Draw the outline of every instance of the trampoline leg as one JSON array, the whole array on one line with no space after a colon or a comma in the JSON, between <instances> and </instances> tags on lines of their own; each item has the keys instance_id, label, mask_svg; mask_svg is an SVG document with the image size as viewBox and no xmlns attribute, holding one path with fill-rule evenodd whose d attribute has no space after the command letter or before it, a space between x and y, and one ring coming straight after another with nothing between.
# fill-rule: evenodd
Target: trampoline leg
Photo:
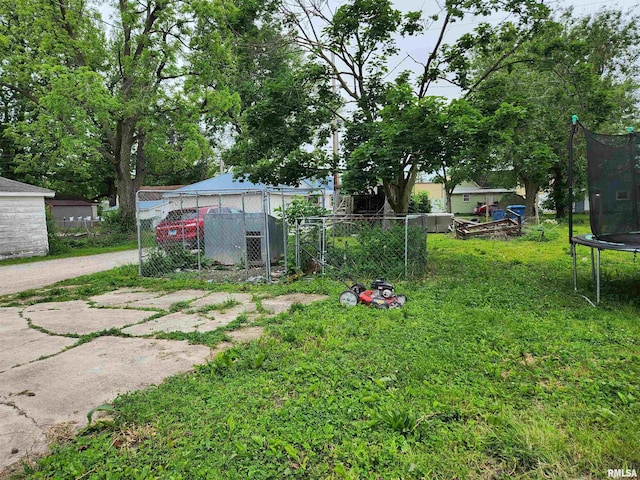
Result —
<instances>
[{"instance_id":1,"label":"trampoline leg","mask_svg":"<svg viewBox=\"0 0 640 480\"><path fill-rule=\"evenodd\" d=\"M596 275L594 265L594 249L592 246L591 251L591 266L592 282L595 282L596 280Z\"/></svg>"},{"instance_id":2,"label":"trampoline leg","mask_svg":"<svg viewBox=\"0 0 640 480\"><path fill-rule=\"evenodd\" d=\"M573 275L574 291L577 291L577 270L576 249L576 245L572 243L571 246L571 253L573 261Z\"/></svg>"},{"instance_id":3,"label":"trampoline leg","mask_svg":"<svg viewBox=\"0 0 640 480\"><path fill-rule=\"evenodd\" d=\"M597 249L596 256L596 304L600 304L600 251L601 250Z\"/></svg>"}]
</instances>

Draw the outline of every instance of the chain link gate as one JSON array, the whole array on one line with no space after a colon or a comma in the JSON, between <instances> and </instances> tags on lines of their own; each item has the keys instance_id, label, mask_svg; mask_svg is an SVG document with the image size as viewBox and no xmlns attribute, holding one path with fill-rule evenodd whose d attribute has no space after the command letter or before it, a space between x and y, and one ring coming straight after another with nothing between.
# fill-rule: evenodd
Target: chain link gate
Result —
<instances>
[{"instance_id":1,"label":"chain link gate","mask_svg":"<svg viewBox=\"0 0 640 480\"><path fill-rule=\"evenodd\" d=\"M284 273L285 234L287 226L271 212L269 192L264 190L183 192L162 190L140 190L136 198L139 256L139 272L141 276L158 277L184 272L195 274L201 279L216 282L239 281L270 282Z\"/></svg>"},{"instance_id":2,"label":"chain link gate","mask_svg":"<svg viewBox=\"0 0 640 480\"><path fill-rule=\"evenodd\" d=\"M388 280L410 279L419 278L426 274L427 262L427 215L390 216L332 215L323 217L306 217L293 223L289 233L294 237L289 243L295 251L289 253L297 271L307 274L314 273L325 273L339 278L364 281L384 277Z\"/></svg>"}]
</instances>

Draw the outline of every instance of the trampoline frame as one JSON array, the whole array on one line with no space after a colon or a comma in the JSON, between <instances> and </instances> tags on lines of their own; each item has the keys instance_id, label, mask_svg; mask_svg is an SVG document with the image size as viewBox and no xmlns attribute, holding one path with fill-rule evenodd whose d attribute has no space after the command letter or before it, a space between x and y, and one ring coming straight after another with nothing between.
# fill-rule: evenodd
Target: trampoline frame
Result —
<instances>
[{"instance_id":1,"label":"trampoline frame","mask_svg":"<svg viewBox=\"0 0 640 480\"><path fill-rule=\"evenodd\" d=\"M601 268L601 252L604 250L610 250L634 253L636 256L640 251L640 243L615 243L597 239L593 234L573 235L573 210L574 196L573 192L574 182L574 157L573 148L574 138L579 126L578 119L575 114L572 118L573 127L570 136L568 148L569 158L568 184L569 190L569 238L573 267L573 273L574 291L578 291L577 284L577 245L588 246L591 250L591 273L592 279L596 284L596 304L599 304L601 299L601 284L600 280ZM630 138L634 134L631 128L629 132ZM630 232L628 233L638 234L640 239L640 232Z\"/></svg>"}]
</instances>

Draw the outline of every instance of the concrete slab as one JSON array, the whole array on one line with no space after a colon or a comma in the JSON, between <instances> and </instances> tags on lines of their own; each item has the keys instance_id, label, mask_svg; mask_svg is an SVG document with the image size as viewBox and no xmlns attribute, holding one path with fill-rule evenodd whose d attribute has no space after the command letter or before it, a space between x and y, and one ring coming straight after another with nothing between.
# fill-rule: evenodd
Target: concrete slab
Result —
<instances>
[{"instance_id":1,"label":"concrete slab","mask_svg":"<svg viewBox=\"0 0 640 480\"><path fill-rule=\"evenodd\" d=\"M86 425L86 415L92 409L115 398L118 394L147 387L153 384L160 384L166 377L191 370L194 364L204 363L211 350L203 345L190 345L185 341L178 341L114 337L100 337L92 341L45 360L18 367L0 374L0 404L10 402L19 410L25 413L41 429L64 422L75 422L79 426Z\"/></svg>"},{"instance_id":2,"label":"concrete slab","mask_svg":"<svg viewBox=\"0 0 640 480\"><path fill-rule=\"evenodd\" d=\"M268 298L261 301L263 307L274 314L278 314L289 310L294 303L307 304L317 301L329 298L328 296L323 295L300 293L294 293L280 296L273 298Z\"/></svg>"},{"instance_id":3,"label":"concrete slab","mask_svg":"<svg viewBox=\"0 0 640 480\"><path fill-rule=\"evenodd\" d=\"M141 336L148 335L160 332L173 332L177 331L184 332L191 332L198 331L200 326L211 321L207 318L197 314L188 314L181 312L177 312L162 317L122 329L123 332L134 336Z\"/></svg>"},{"instance_id":4,"label":"concrete slab","mask_svg":"<svg viewBox=\"0 0 640 480\"><path fill-rule=\"evenodd\" d=\"M134 302L147 300L161 296L163 292L151 291L137 288L122 288L100 295L90 297L90 301L103 306L125 306Z\"/></svg>"},{"instance_id":5,"label":"concrete slab","mask_svg":"<svg viewBox=\"0 0 640 480\"><path fill-rule=\"evenodd\" d=\"M82 335L114 328L118 328L137 323L155 314L154 312L128 309L93 308L85 301L77 300L76 301L43 303L30 306L24 310L23 316L28 319L35 325L58 334L77 334Z\"/></svg>"},{"instance_id":6,"label":"concrete slab","mask_svg":"<svg viewBox=\"0 0 640 480\"><path fill-rule=\"evenodd\" d=\"M153 298L135 301L127 304L128 307L137 308L153 308L167 310L172 305L179 302L191 302L207 295L209 292L202 290L181 290Z\"/></svg>"},{"instance_id":7,"label":"concrete slab","mask_svg":"<svg viewBox=\"0 0 640 480\"><path fill-rule=\"evenodd\" d=\"M47 438L42 430L35 423L32 419L9 402L10 404L0 403L0 417L2 420L0 423L0 471L9 466L21 460L26 456L36 456L47 453L49 451Z\"/></svg>"},{"instance_id":8,"label":"concrete slab","mask_svg":"<svg viewBox=\"0 0 640 480\"><path fill-rule=\"evenodd\" d=\"M34 329L29 328L26 320L20 316L20 308L0 308L0 373L17 365L24 364L42 357L57 353L74 344L76 340L64 337L47 335Z\"/></svg>"},{"instance_id":9,"label":"concrete slab","mask_svg":"<svg viewBox=\"0 0 640 480\"><path fill-rule=\"evenodd\" d=\"M247 343L251 341L255 340L262 336L264 329L263 327L248 327L240 329L228 333L227 335L235 342L242 343Z\"/></svg>"},{"instance_id":10,"label":"concrete slab","mask_svg":"<svg viewBox=\"0 0 640 480\"><path fill-rule=\"evenodd\" d=\"M208 306L222 304L231 299L243 304L251 302L252 298L252 294L242 293L214 292L193 302L188 306L191 308L199 308Z\"/></svg>"},{"instance_id":11,"label":"concrete slab","mask_svg":"<svg viewBox=\"0 0 640 480\"><path fill-rule=\"evenodd\" d=\"M198 330L204 332L214 330L221 326L225 326L234 321L241 315L246 315L249 321L258 316L255 304L243 304L224 311L211 311L206 314L212 321L201 326Z\"/></svg>"}]
</instances>

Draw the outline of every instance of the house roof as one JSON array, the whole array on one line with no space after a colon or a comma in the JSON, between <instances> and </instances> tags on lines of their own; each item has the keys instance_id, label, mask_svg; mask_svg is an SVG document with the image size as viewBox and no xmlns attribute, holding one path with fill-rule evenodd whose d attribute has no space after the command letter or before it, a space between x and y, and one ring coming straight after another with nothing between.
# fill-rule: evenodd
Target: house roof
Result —
<instances>
[{"instance_id":1,"label":"house roof","mask_svg":"<svg viewBox=\"0 0 640 480\"><path fill-rule=\"evenodd\" d=\"M178 189L183 187L185 185L170 185L168 186L144 186L140 187L140 190L145 191L149 190L150 191L169 191Z\"/></svg>"},{"instance_id":2,"label":"house roof","mask_svg":"<svg viewBox=\"0 0 640 480\"><path fill-rule=\"evenodd\" d=\"M81 200L73 200L55 199L50 200L46 200L45 203L52 206L81 206L92 207L97 205L97 203L93 203Z\"/></svg>"},{"instance_id":3,"label":"house roof","mask_svg":"<svg viewBox=\"0 0 640 480\"><path fill-rule=\"evenodd\" d=\"M516 189L498 188L485 188L463 187L455 187L452 193L453 195L468 194L489 194L510 193L514 193Z\"/></svg>"},{"instance_id":4,"label":"house roof","mask_svg":"<svg viewBox=\"0 0 640 480\"><path fill-rule=\"evenodd\" d=\"M217 191L247 191L251 190L274 191L284 191L293 192L302 189L310 190L323 188L327 191L333 191L333 179L330 179L327 186L321 186L319 181L304 180L296 187L283 185L275 186L267 185L263 183L254 183L247 180L238 180L234 178L232 173L227 173L176 189L175 192Z\"/></svg>"},{"instance_id":5,"label":"house roof","mask_svg":"<svg viewBox=\"0 0 640 480\"><path fill-rule=\"evenodd\" d=\"M32 196L53 197L56 193L51 190L12 180L0 176L0 196Z\"/></svg>"}]
</instances>

